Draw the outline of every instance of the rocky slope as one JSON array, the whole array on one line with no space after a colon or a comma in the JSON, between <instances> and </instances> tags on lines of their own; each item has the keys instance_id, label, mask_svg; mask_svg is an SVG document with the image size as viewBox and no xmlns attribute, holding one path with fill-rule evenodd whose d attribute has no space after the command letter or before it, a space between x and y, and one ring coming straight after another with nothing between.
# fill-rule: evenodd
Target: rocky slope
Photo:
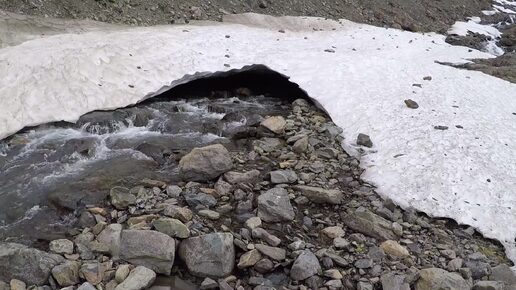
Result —
<instances>
[{"instance_id":1,"label":"rocky slope","mask_svg":"<svg viewBox=\"0 0 516 290\"><path fill-rule=\"evenodd\" d=\"M80 217L80 228L70 231L65 239L55 240L37 250L15 243L0 243L0 281L0 289L23 290L36 284L39 290L59 289L100 290L140 290L154 285L155 289L216 289L401 289L433 290L444 289L516 289L516 277L510 270L502 248L492 241L484 239L471 228L458 226L451 220L433 219L409 209L404 210L377 195L374 188L360 179L361 170L358 160L344 152L341 145L340 131L326 115L304 100L298 99L282 113L248 120L238 113L228 114L227 119L240 120L231 137L236 146L216 143L193 149L181 154L169 157L177 160L178 172L183 181L171 183L144 178L139 185L130 187L118 186L111 188L106 201L77 212ZM375 141L362 134L357 142L368 147Z\"/></svg>"}]
</instances>

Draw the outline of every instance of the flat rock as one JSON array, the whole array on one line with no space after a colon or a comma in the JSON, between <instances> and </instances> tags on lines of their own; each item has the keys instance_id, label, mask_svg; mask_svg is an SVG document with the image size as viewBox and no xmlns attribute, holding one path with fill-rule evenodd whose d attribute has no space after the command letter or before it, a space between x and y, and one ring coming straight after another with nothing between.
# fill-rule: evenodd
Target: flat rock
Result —
<instances>
[{"instance_id":1,"label":"flat rock","mask_svg":"<svg viewBox=\"0 0 516 290\"><path fill-rule=\"evenodd\" d=\"M312 252L308 250L304 250L296 259L291 269L290 276L293 280L299 281L300 280L304 280L315 275L322 270L318 260L316 256Z\"/></svg>"},{"instance_id":2,"label":"flat rock","mask_svg":"<svg viewBox=\"0 0 516 290\"><path fill-rule=\"evenodd\" d=\"M240 172L230 171L225 173L224 176L225 180L231 184L250 183L255 183L259 180L260 176L260 171L256 170L252 170L244 172Z\"/></svg>"},{"instance_id":3,"label":"flat rock","mask_svg":"<svg viewBox=\"0 0 516 290\"><path fill-rule=\"evenodd\" d=\"M398 237L393 230L392 223L385 219L367 210L363 211L356 210L355 212L348 214L343 217L343 220L346 225L354 230L371 237L381 240L397 240Z\"/></svg>"},{"instance_id":4,"label":"flat rock","mask_svg":"<svg viewBox=\"0 0 516 290\"><path fill-rule=\"evenodd\" d=\"M147 230L123 230L121 235L120 250L120 258L134 265L147 267L157 273L169 275L174 262L175 248L175 243L174 239L167 235L157 231Z\"/></svg>"},{"instance_id":5,"label":"flat rock","mask_svg":"<svg viewBox=\"0 0 516 290\"><path fill-rule=\"evenodd\" d=\"M206 181L211 180L232 169L233 167L233 163L229 152L223 145L215 144L200 148L195 148L181 159L179 163L179 171L183 178L190 181Z\"/></svg>"},{"instance_id":6,"label":"flat rock","mask_svg":"<svg viewBox=\"0 0 516 290\"><path fill-rule=\"evenodd\" d=\"M474 285L472 290L504 290L506 289L505 285L506 286L504 282L498 281L479 281Z\"/></svg>"},{"instance_id":7,"label":"flat rock","mask_svg":"<svg viewBox=\"0 0 516 290\"><path fill-rule=\"evenodd\" d=\"M262 194L258 197L258 215L263 221L270 222L281 222L290 221L294 219L295 213L290 201L287 191L283 188L272 188Z\"/></svg>"},{"instance_id":8,"label":"flat rock","mask_svg":"<svg viewBox=\"0 0 516 290\"><path fill-rule=\"evenodd\" d=\"M436 268L427 268L419 271L420 277L416 284L416 290L440 290L444 289L465 290L470 290L472 285L467 281L463 279L461 275L454 273L448 272L442 269Z\"/></svg>"},{"instance_id":9,"label":"flat rock","mask_svg":"<svg viewBox=\"0 0 516 290\"><path fill-rule=\"evenodd\" d=\"M290 170L278 170L270 172L270 178L272 183L275 184L290 184L294 183L298 180L298 176L297 175L294 171Z\"/></svg>"},{"instance_id":10,"label":"flat rock","mask_svg":"<svg viewBox=\"0 0 516 290\"><path fill-rule=\"evenodd\" d=\"M127 278L114 289L117 290L140 290L149 288L152 285L156 278L156 273L150 269L143 266L138 266L130 272Z\"/></svg>"},{"instance_id":11,"label":"flat rock","mask_svg":"<svg viewBox=\"0 0 516 290\"><path fill-rule=\"evenodd\" d=\"M235 262L235 248L233 242L233 236L228 233L213 233L189 238L181 242L179 248L179 255L186 265L189 271L194 275L201 277L208 277L217 278L224 277L230 274L233 270Z\"/></svg>"},{"instance_id":12,"label":"flat rock","mask_svg":"<svg viewBox=\"0 0 516 290\"><path fill-rule=\"evenodd\" d=\"M243 254L240 258L237 267L240 269L242 269L254 266L257 262L261 260L262 256L258 250L255 249L250 251Z\"/></svg>"},{"instance_id":13,"label":"flat rock","mask_svg":"<svg viewBox=\"0 0 516 290\"><path fill-rule=\"evenodd\" d=\"M43 285L47 282L52 270L55 266L64 262L64 258L58 255L48 253L19 244L13 243L0 243L0 280L9 281L13 279L18 279L30 285Z\"/></svg>"},{"instance_id":14,"label":"flat rock","mask_svg":"<svg viewBox=\"0 0 516 290\"><path fill-rule=\"evenodd\" d=\"M281 261L285 259L286 257L286 250L277 247L273 247L261 244L256 244L254 247L264 255L272 259L277 261Z\"/></svg>"},{"instance_id":15,"label":"flat rock","mask_svg":"<svg viewBox=\"0 0 516 290\"><path fill-rule=\"evenodd\" d=\"M388 255L401 258L409 256L410 254L408 250L397 242L392 240L387 240L380 245L380 248Z\"/></svg>"},{"instance_id":16,"label":"flat rock","mask_svg":"<svg viewBox=\"0 0 516 290\"><path fill-rule=\"evenodd\" d=\"M320 204L341 204L344 196L340 190L332 189L328 190L323 188L309 186L299 185L294 187L294 189L299 191L312 202Z\"/></svg>"}]
</instances>

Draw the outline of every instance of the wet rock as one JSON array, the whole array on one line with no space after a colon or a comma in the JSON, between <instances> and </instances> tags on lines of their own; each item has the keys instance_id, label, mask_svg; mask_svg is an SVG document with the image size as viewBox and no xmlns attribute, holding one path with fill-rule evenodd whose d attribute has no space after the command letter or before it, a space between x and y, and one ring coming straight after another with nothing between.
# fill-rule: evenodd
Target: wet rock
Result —
<instances>
[{"instance_id":1,"label":"wet rock","mask_svg":"<svg viewBox=\"0 0 516 290\"><path fill-rule=\"evenodd\" d=\"M130 272L127 278L114 289L117 290L140 290L149 288L152 285L156 278L156 273L150 269L143 266L138 266Z\"/></svg>"},{"instance_id":2,"label":"wet rock","mask_svg":"<svg viewBox=\"0 0 516 290\"><path fill-rule=\"evenodd\" d=\"M55 266L64 262L64 260L60 255L46 253L37 249L29 248L23 245L14 243L0 243L0 280L9 281L12 279L17 279L25 282L30 285L42 285L46 283L51 273L51 271Z\"/></svg>"},{"instance_id":3,"label":"wet rock","mask_svg":"<svg viewBox=\"0 0 516 290\"><path fill-rule=\"evenodd\" d=\"M357 142L356 140L357 145L362 146L368 147L369 148L373 147L373 144L369 136L365 134L360 133L357 138Z\"/></svg>"},{"instance_id":4,"label":"wet rock","mask_svg":"<svg viewBox=\"0 0 516 290\"><path fill-rule=\"evenodd\" d=\"M380 248L387 254L394 257L398 257L401 258L406 257L410 255L407 249L401 245L397 242L392 240L387 240L380 245Z\"/></svg>"},{"instance_id":5,"label":"wet rock","mask_svg":"<svg viewBox=\"0 0 516 290\"><path fill-rule=\"evenodd\" d=\"M214 233L205 235L189 238L181 242L179 249L179 255L185 263L192 274L201 277L209 277L216 278L228 276L233 270L235 261L235 250L233 242L233 235L226 233Z\"/></svg>"},{"instance_id":6,"label":"wet rock","mask_svg":"<svg viewBox=\"0 0 516 290\"><path fill-rule=\"evenodd\" d=\"M57 265L52 270L52 275L58 284L59 286L63 287L72 286L79 283L79 276L80 262L68 261L63 264Z\"/></svg>"},{"instance_id":7,"label":"wet rock","mask_svg":"<svg viewBox=\"0 0 516 290\"><path fill-rule=\"evenodd\" d=\"M516 284L516 275L507 264L501 264L497 266L492 268L492 271L490 277L489 275L490 280L496 281L500 281L504 282L509 285L514 284Z\"/></svg>"},{"instance_id":8,"label":"wet rock","mask_svg":"<svg viewBox=\"0 0 516 290\"><path fill-rule=\"evenodd\" d=\"M54 240L50 242L49 247L50 251L57 254L73 254L74 249L74 245L72 241L65 239L60 239L58 240Z\"/></svg>"},{"instance_id":9,"label":"wet rock","mask_svg":"<svg viewBox=\"0 0 516 290\"><path fill-rule=\"evenodd\" d=\"M156 230L169 236L175 238L180 238L182 239L190 237L190 231L187 226L183 224L180 220L172 218L160 218L153 221L152 224Z\"/></svg>"},{"instance_id":10,"label":"wet rock","mask_svg":"<svg viewBox=\"0 0 516 290\"><path fill-rule=\"evenodd\" d=\"M405 282L405 275L398 275L394 273L389 273L381 276L380 280L382 285L382 289L385 290L410 290L410 286L409 284Z\"/></svg>"},{"instance_id":11,"label":"wet rock","mask_svg":"<svg viewBox=\"0 0 516 290\"><path fill-rule=\"evenodd\" d=\"M224 178L231 184L250 183L256 183L258 180L260 176L260 171L256 170L250 170L252 171L243 172L239 172L231 171L227 172L224 174Z\"/></svg>"},{"instance_id":12,"label":"wet rock","mask_svg":"<svg viewBox=\"0 0 516 290\"><path fill-rule=\"evenodd\" d=\"M179 163L179 169L180 173L184 179L194 181L207 181L213 179L226 172L232 169L233 165L230 154L226 148L220 144L216 144L200 148L196 148L182 158Z\"/></svg>"},{"instance_id":13,"label":"wet rock","mask_svg":"<svg viewBox=\"0 0 516 290\"><path fill-rule=\"evenodd\" d=\"M289 199L288 193L285 189L281 188L272 188L259 196L257 200L258 200L258 215L263 221L270 222L279 222L290 221L294 219L295 213Z\"/></svg>"},{"instance_id":14,"label":"wet rock","mask_svg":"<svg viewBox=\"0 0 516 290\"><path fill-rule=\"evenodd\" d=\"M318 260L316 256L309 250L305 250L297 257L293 265L290 273L290 277L294 280L304 280L310 277L315 275L322 270Z\"/></svg>"},{"instance_id":15,"label":"wet rock","mask_svg":"<svg viewBox=\"0 0 516 290\"><path fill-rule=\"evenodd\" d=\"M374 238L381 240L397 240L398 236L394 232L391 223L383 218L367 210L356 210L355 212L345 215L343 218L344 223L349 227L361 233Z\"/></svg>"},{"instance_id":16,"label":"wet rock","mask_svg":"<svg viewBox=\"0 0 516 290\"><path fill-rule=\"evenodd\" d=\"M281 134L284 132L286 125L286 120L281 116L272 116L274 117L270 117L263 120L260 125L265 128L276 134Z\"/></svg>"},{"instance_id":17,"label":"wet rock","mask_svg":"<svg viewBox=\"0 0 516 290\"><path fill-rule=\"evenodd\" d=\"M255 249L250 251L243 254L240 258L237 267L240 269L242 269L254 266L257 262L261 260L262 256L258 250Z\"/></svg>"},{"instance_id":18,"label":"wet rock","mask_svg":"<svg viewBox=\"0 0 516 290\"><path fill-rule=\"evenodd\" d=\"M170 275L171 269L174 262L175 248L175 243L174 239L167 235L156 231L146 230L123 230L121 235L120 250L120 258L134 265L147 267L157 273L168 275Z\"/></svg>"},{"instance_id":19,"label":"wet rock","mask_svg":"<svg viewBox=\"0 0 516 290\"><path fill-rule=\"evenodd\" d=\"M467 281L462 278L459 274L455 273L448 272L442 269L436 268L430 268L424 269L419 271L420 278L417 282L415 290L438 290L443 289L466 290L471 290L471 284Z\"/></svg>"},{"instance_id":20,"label":"wet rock","mask_svg":"<svg viewBox=\"0 0 516 290\"><path fill-rule=\"evenodd\" d=\"M272 183L275 184L288 184L295 183L298 179L297 175L294 171L290 170L278 170L270 172L270 178Z\"/></svg>"},{"instance_id":21,"label":"wet rock","mask_svg":"<svg viewBox=\"0 0 516 290\"><path fill-rule=\"evenodd\" d=\"M412 109L416 109L420 106L416 102L411 99L408 99L404 101L407 107Z\"/></svg>"},{"instance_id":22,"label":"wet rock","mask_svg":"<svg viewBox=\"0 0 516 290\"><path fill-rule=\"evenodd\" d=\"M305 152L306 151L307 151L309 145L309 141L308 137L305 136L295 142L292 146L292 150L297 153L300 154Z\"/></svg>"},{"instance_id":23,"label":"wet rock","mask_svg":"<svg viewBox=\"0 0 516 290\"><path fill-rule=\"evenodd\" d=\"M472 290L504 290L506 289L505 284L506 283L494 281L479 281L474 285Z\"/></svg>"},{"instance_id":24,"label":"wet rock","mask_svg":"<svg viewBox=\"0 0 516 290\"><path fill-rule=\"evenodd\" d=\"M344 196L340 190L332 189L330 190L322 188L309 186L297 185L299 186L294 186L294 189L299 191L311 201L315 203L322 204L340 204L342 201Z\"/></svg>"},{"instance_id":25,"label":"wet rock","mask_svg":"<svg viewBox=\"0 0 516 290\"><path fill-rule=\"evenodd\" d=\"M261 252L264 255L272 259L277 261L281 261L285 259L286 257L286 252L285 250L281 248L273 247L261 244L256 244L255 246L257 250Z\"/></svg>"},{"instance_id":26,"label":"wet rock","mask_svg":"<svg viewBox=\"0 0 516 290\"><path fill-rule=\"evenodd\" d=\"M135 204L136 200L136 196L131 193L130 194L130 189L123 187L122 187L116 186L118 187L113 187L110 191L110 195L111 203L114 207L120 210L126 209L129 205L131 205Z\"/></svg>"}]
</instances>

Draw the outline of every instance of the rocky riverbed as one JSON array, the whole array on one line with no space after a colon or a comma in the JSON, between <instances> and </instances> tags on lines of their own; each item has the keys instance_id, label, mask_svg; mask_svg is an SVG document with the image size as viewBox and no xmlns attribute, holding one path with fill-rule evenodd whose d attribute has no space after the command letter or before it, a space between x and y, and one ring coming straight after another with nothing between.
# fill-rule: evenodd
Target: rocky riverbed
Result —
<instances>
[{"instance_id":1,"label":"rocky riverbed","mask_svg":"<svg viewBox=\"0 0 516 290\"><path fill-rule=\"evenodd\" d=\"M378 196L374 187L362 181L360 162L342 149L340 131L323 112L302 98L291 103L284 100L253 96L247 88L233 92L218 92L229 97L239 95L240 99L190 100L182 102L155 102L134 113L135 108L89 114L79 121L80 132L103 141L110 150L124 150L156 166L153 170L132 162L113 169L118 172L112 183L102 181L95 199L87 199L88 191L70 207L65 206L70 197L51 199L55 208L63 208L71 218L76 217L78 222L67 228L58 239L23 245L12 239L0 244L0 282L0 289L134 290L147 289L326 289L392 290L403 289L516 289L516 279L499 243L482 238L474 229L458 225L451 220L431 218L411 209L404 210ZM187 122L194 131L217 136L205 142L177 144L180 139L164 137L181 127L181 122ZM147 132L138 138L105 138L130 130ZM95 156L95 147L74 146L73 152ZM101 123L105 114L118 115L120 122ZM373 141L363 133L357 143L369 146ZM192 107L207 109L200 114L177 114L182 111L193 112ZM32 144L20 138L11 138L8 144ZM104 176L103 161L93 172ZM40 128L29 134L49 135ZM51 148L68 148L60 144ZM120 170L129 166L131 171ZM150 143L154 146L139 146Z\"/></svg>"}]
</instances>

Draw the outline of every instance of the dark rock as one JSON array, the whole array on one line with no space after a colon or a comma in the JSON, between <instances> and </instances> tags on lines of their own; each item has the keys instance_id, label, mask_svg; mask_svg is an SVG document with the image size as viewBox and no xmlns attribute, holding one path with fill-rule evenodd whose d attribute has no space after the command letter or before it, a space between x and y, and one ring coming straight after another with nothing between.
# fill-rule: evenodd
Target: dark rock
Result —
<instances>
[{"instance_id":1,"label":"dark rock","mask_svg":"<svg viewBox=\"0 0 516 290\"><path fill-rule=\"evenodd\" d=\"M288 193L285 189L281 188L273 188L258 196L258 215L263 221L270 222L279 222L290 221L294 219L295 215L294 210L290 202L289 198Z\"/></svg>"},{"instance_id":2,"label":"dark rock","mask_svg":"<svg viewBox=\"0 0 516 290\"><path fill-rule=\"evenodd\" d=\"M439 130L448 130L448 127L447 126L437 125L439 126L434 126L434 129Z\"/></svg>"},{"instance_id":3,"label":"dark rock","mask_svg":"<svg viewBox=\"0 0 516 290\"><path fill-rule=\"evenodd\" d=\"M288 184L295 183L298 179L297 175L294 171L290 170L278 170L270 172L271 182L274 184L281 184L283 183Z\"/></svg>"},{"instance_id":4,"label":"dark rock","mask_svg":"<svg viewBox=\"0 0 516 290\"><path fill-rule=\"evenodd\" d=\"M309 250L305 250L298 256L293 265L290 273L290 277L294 280L304 280L310 277L315 275L322 270L318 260L316 256Z\"/></svg>"},{"instance_id":5,"label":"dark rock","mask_svg":"<svg viewBox=\"0 0 516 290\"><path fill-rule=\"evenodd\" d=\"M365 134L360 133L357 138L357 145L362 146L368 147L369 148L373 147L373 144L369 136Z\"/></svg>"},{"instance_id":6,"label":"dark rock","mask_svg":"<svg viewBox=\"0 0 516 290\"><path fill-rule=\"evenodd\" d=\"M413 109L417 109L419 106L416 102L410 99L408 99L404 101L407 107Z\"/></svg>"}]
</instances>

